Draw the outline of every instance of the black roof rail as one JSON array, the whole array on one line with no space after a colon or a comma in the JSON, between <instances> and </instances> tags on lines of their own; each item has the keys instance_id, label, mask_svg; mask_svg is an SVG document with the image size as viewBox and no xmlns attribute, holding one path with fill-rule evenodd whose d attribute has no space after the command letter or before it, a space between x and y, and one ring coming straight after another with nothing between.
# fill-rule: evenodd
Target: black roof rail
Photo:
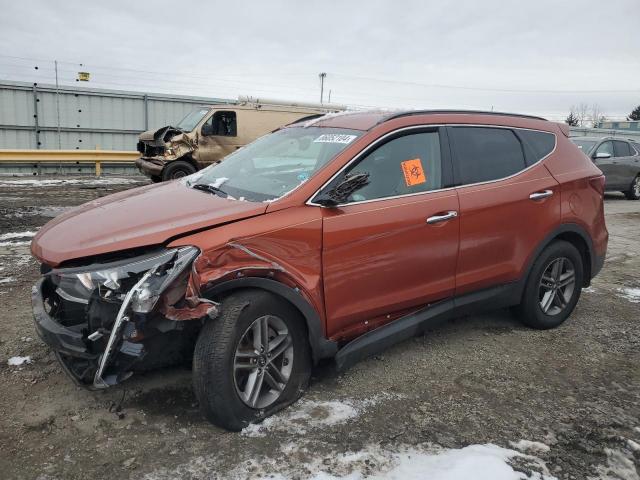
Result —
<instances>
[{"instance_id":1,"label":"black roof rail","mask_svg":"<svg viewBox=\"0 0 640 480\"><path fill-rule=\"evenodd\" d=\"M408 116L430 114L477 114L488 115L505 116L525 118L547 121L547 119L540 117L531 115L511 113L491 111L469 110L414 110L410 111L405 111L392 114L382 119L379 123L385 122L392 119Z\"/></svg>"}]
</instances>

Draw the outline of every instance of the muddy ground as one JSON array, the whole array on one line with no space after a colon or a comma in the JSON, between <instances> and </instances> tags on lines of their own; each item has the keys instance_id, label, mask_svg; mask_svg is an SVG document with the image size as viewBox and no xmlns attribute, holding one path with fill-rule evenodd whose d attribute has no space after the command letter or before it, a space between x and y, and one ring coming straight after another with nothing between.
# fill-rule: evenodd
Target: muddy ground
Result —
<instances>
[{"instance_id":1,"label":"muddy ground","mask_svg":"<svg viewBox=\"0 0 640 480\"><path fill-rule=\"evenodd\" d=\"M74 183L35 184L13 183L17 178L0 178L0 430L0 479L225 478L262 477L299 478L378 474L382 475L400 452L434 452L490 443L531 454L513 457L510 462L525 476L536 470L552 478L637 478L640 453L640 309L640 287L640 204L616 195L607 195L606 210L611 243L604 270L584 293L572 317L559 329L538 332L524 327L507 310L458 319L423 336L401 344L338 375L329 364L317 367L305 399L270 421L241 433L228 433L208 424L199 414L190 385L190 373L186 367L146 374L105 392L87 392L72 385L33 329L30 305L30 288L38 276L38 264L27 256L29 235L66 208L134 185L141 178L111 180L104 184L81 180ZM31 363L8 365L9 357L30 356ZM541 444L511 444L523 439Z\"/></svg>"}]
</instances>

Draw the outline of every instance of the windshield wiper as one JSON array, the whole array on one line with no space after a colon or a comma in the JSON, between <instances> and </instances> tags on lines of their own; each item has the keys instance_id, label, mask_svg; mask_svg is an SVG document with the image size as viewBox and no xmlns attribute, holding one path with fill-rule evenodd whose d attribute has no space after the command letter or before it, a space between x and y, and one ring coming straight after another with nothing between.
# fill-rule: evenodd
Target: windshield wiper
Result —
<instances>
[{"instance_id":1,"label":"windshield wiper","mask_svg":"<svg viewBox=\"0 0 640 480\"><path fill-rule=\"evenodd\" d=\"M228 197L228 194L221 189L212 185L206 184L202 184L198 183L191 186L191 188L198 190L204 191L210 193L226 198Z\"/></svg>"}]
</instances>

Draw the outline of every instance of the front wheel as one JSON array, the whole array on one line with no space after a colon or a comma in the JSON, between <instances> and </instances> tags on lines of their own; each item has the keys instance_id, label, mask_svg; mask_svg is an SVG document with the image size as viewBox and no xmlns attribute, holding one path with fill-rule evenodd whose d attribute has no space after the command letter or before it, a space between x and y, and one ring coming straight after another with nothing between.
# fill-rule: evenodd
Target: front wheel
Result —
<instances>
[{"instance_id":1,"label":"front wheel","mask_svg":"<svg viewBox=\"0 0 640 480\"><path fill-rule=\"evenodd\" d=\"M528 326L538 329L548 329L556 327L563 323L573 311L579 299L583 282L584 269L581 255L574 245L565 241L555 241L542 252L534 264L526 284L521 303L515 310L520 319Z\"/></svg>"},{"instance_id":2,"label":"front wheel","mask_svg":"<svg viewBox=\"0 0 640 480\"><path fill-rule=\"evenodd\" d=\"M162 171L162 180L165 181L172 180L184 177L192 174L197 171L195 167L190 163L186 161L182 160L176 160L170 162L166 164Z\"/></svg>"},{"instance_id":3,"label":"front wheel","mask_svg":"<svg viewBox=\"0 0 640 480\"><path fill-rule=\"evenodd\" d=\"M219 317L205 324L196 343L193 362L193 379L194 389L204 416L213 423L227 429L237 431L276 412L298 399L307 386L311 371L311 359L304 321L293 306L267 292L260 290L243 290L228 297L223 301Z\"/></svg>"},{"instance_id":4,"label":"front wheel","mask_svg":"<svg viewBox=\"0 0 640 480\"><path fill-rule=\"evenodd\" d=\"M627 199L632 200L636 200L640 199L640 175L636 176L631 185L629 189L630 190L625 191L624 193Z\"/></svg>"}]
</instances>

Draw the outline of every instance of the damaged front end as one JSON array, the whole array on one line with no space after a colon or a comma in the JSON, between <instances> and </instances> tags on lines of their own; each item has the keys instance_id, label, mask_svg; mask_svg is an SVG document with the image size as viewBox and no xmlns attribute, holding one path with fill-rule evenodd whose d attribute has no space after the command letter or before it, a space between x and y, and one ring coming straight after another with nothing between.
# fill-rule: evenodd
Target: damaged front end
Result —
<instances>
[{"instance_id":1,"label":"damaged front end","mask_svg":"<svg viewBox=\"0 0 640 480\"><path fill-rule=\"evenodd\" d=\"M200 252L196 247L189 247L157 250L140 256L82 267L53 269L47 272L33 289L32 298L36 329L43 340L52 348L66 372L79 384L86 387L100 389L119 383L127 378L135 371L152 369L180 361L190 351L189 346L200 327L200 322L184 322L218 315L216 303L199 297L198 286L193 283L191 272L193 262Z\"/></svg>"},{"instance_id":2,"label":"damaged front end","mask_svg":"<svg viewBox=\"0 0 640 480\"><path fill-rule=\"evenodd\" d=\"M167 162L181 158L194 152L197 146L194 140L185 132L175 127L167 126L155 131L145 132L141 134L137 145L137 149L141 155L136 164L141 172L151 176L160 175L162 169Z\"/></svg>"}]
</instances>

